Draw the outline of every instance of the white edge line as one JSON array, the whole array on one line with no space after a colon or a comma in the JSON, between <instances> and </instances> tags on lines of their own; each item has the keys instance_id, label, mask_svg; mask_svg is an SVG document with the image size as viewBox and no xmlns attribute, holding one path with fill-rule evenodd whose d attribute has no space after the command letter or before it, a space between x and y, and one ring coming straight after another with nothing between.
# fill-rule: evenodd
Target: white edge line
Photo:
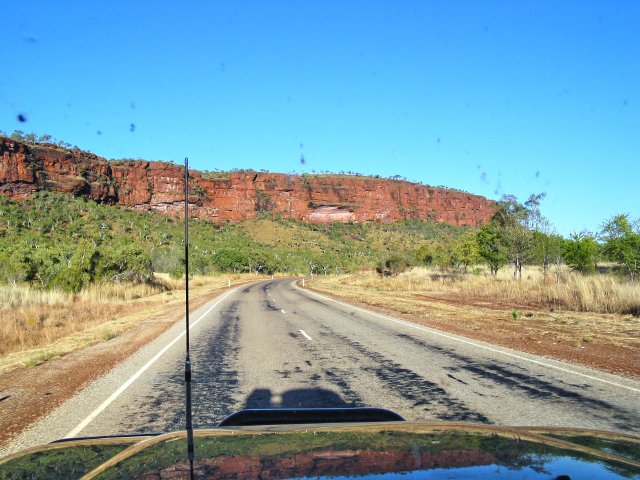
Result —
<instances>
[{"instance_id":1,"label":"white edge line","mask_svg":"<svg viewBox=\"0 0 640 480\"><path fill-rule=\"evenodd\" d=\"M167 345L163 348L142 367L127 380L101 404L94 410L72 430L64 438L69 438L74 437L90 423L101 413L150 367L180 339L186 334L186 328ZM197 320L190 324L189 331L196 325L215 307L221 302L233 293L237 291L237 288L226 293L221 297L202 314Z\"/></svg>"},{"instance_id":2,"label":"white edge line","mask_svg":"<svg viewBox=\"0 0 640 480\"><path fill-rule=\"evenodd\" d=\"M299 330L300 333L307 339L311 341L312 341L312 338L303 330Z\"/></svg>"},{"instance_id":3,"label":"white edge line","mask_svg":"<svg viewBox=\"0 0 640 480\"><path fill-rule=\"evenodd\" d=\"M367 314L409 327L417 329L432 334L470 345L521 360L533 363L538 365L568 373L599 382L640 393L640 389L579 372L569 369L522 356L517 354L464 339L460 338L414 324L372 311L342 302L306 289L302 289L295 284L297 280L291 284L294 288L307 294L315 296Z\"/></svg>"}]
</instances>

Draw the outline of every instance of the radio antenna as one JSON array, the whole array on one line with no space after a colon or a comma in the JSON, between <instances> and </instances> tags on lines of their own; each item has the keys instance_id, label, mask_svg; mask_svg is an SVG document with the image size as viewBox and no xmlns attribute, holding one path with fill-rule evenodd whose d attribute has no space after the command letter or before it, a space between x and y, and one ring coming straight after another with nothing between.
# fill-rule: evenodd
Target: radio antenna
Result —
<instances>
[{"instance_id":1,"label":"radio antenna","mask_svg":"<svg viewBox=\"0 0 640 480\"><path fill-rule=\"evenodd\" d=\"M189 216L188 211L188 158L185 156L185 175L184 179L185 207L184 215L185 231L185 240L184 244L185 250L185 292L186 300L185 304L186 308L185 316L186 326L186 348L185 371L186 397L186 424L187 440L188 456L190 472L190 479L194 480L194 455L195 451L194 442L192 418L192 400L191 377L190 343L189 320L189 260L188 251L189 247L188 224L188 220Z\"/></svg>"}]
</instances>

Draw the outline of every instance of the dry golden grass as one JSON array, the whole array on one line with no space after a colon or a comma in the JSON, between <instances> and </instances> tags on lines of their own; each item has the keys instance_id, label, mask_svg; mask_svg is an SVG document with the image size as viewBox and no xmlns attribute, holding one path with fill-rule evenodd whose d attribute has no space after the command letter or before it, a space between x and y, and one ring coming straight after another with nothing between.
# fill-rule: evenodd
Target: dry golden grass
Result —
<instances>
[{"instance_id":1,"label":"dry golden grass","mask_svg":"<svg viewBox=\"0 0 640 480\"><path fill-rule=\"evenodd\" d=\"M127 311L135 299L146 299L150 301L160 301L161 294L170 290L169 286L161 284L152 285L138 284L102 284L89 287L75 295L56 290L43 291L26 286L0 286L0 298L2 307L0 307L0 356L49 344L63 337L85 330L90 327L112 319Z\"/></svg>"},{"instance_id":2,"label":"dry golden grass","mask_svg":"<svg viewBox=\"0 0 640 480\"><path fill-rule=\"evenodd\" d=\"M332 279L327 283L337 282L342 285L377 291L392 292L408 292L428 294L457 294L515 306L533 306L584 312L630 314L638 314L640 310L640 284L626 282L610 275L584 275L563 271L559 283L553 274L544 279L539 269L532 267L523 271L522 281L513 281L510 272L502 270L496 279L483 272L479 274L442 275L438 272L423 268L417 268L394 277L381 277L373 272L363 272L358 274ZM319 277L318 286L322 285L323 280Z\"/></svg>"},{"instance_id":3,"label":"dry golden grass","mask_svg":"<svg viewBox=\"0 0 640 480\"><path fill-rule=\"evenodd\" d=\"M364 272L340 277L320 276L308 283L310 287L393 314L397 314L410 321L536 354L545 355L592 366L620 374L637 377L640 348L640 285L627 283L607 275L583 276L564 271L560 282L556 284L555 277L544 279L538 269L528 268L521 281L514 281L508 271L495 278L482 273L475 275L442 276L439 272L423 269L415 269L395 277L383 278L372 272Z\"/></svg>"},{"instance_id":4,"label":"dry golden grass","mask_svg":"<svg viewBox=\"0 0 640 480\"><path fill-rule=\"evenodd\" d=\"M134 324L152 317L157 308L170 304L183 302L184 280L175 280L163 275L157 275L158 281L154 284L106 284L94 285L74 295L55 290L44 291L25 286L0 286L0 359L0 372L15 365L17 357L22 364L36 365L50 358L64 354L81 346L111 339ZM190 280L190 295L194 300L228 284L229 276L195 277ZM261 278L254 275L243 274L230 276L233 283Z\"/></svg>"}]
</instances>

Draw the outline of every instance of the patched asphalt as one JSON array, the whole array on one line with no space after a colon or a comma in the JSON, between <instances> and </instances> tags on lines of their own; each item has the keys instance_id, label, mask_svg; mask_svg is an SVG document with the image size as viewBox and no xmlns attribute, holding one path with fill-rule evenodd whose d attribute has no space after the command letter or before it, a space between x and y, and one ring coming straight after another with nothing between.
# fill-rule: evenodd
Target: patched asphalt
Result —
<instances>
[{"instance_id":1,"label":"patched asphalt","mask_svg":"<svg viewBox=\"0 0 640 480\"><path fill-rule=\"evenodd\" d=\"M411 325L339 303L293 286L291 279L267 281L239 287L221 300L216 298L191 315L192 321L200 320L191 332L191 355L193 367L194 428L215 427L224 417L243 408L316 407L347 407L372 406L392 409L410 421L456 421L515 426L560 426L598 429L640 434L640 382L579 366L522 353ZM172 431L184 429L184 338L178 341L78 433L82 436ZM181 322L21 434L2 454L64 437L100 406L108 397L185 328Z\"/></svg>"}]
</instances>

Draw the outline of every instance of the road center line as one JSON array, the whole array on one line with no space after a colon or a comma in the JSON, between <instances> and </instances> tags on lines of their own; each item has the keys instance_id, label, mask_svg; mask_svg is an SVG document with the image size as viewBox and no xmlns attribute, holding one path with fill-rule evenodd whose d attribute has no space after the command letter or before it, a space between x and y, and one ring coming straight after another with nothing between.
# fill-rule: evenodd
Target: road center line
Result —
<instances>
[{"instance_id":1,"label":"road center line","mask_svg":"<svg viewBox=\"0 0 640 480\"><path fill-rule=\"evenodd\" d=\"M633 392L640 393L640 389L619 383L607 380L537 360L533 359L503 350L485 345L469 340L453 336L433 329L427 328L372 311L342 302L326 296L298 287L295 280L291 284L294 288L306 294L320 298L382 319L449 339L504 355L524 361L575 375L595 381L621 388L629 390Z\"/></svg>"},{"instance_id":2,"label":"road center line","mask_svg":"<svg viewBox=\"0 0 640 480\"><path fill-rule=\"evenodd\" d=\"M142 367L136 372L102 403L83 420L72 430L64 438L74 437L81 431L101 413L115 400L167 351L179 340L187 333L185 329L163 348ZM222 296L212 305L195 321L190 324L189 330L192 329L219 304L229 296L237 291L237 289L233 289Z\"/></svg>"},{"instance_id":3,"label":"road center line","mask_svg":"<svg viewBox=\"0 0 640 480\"><path fill-rule=\"evenodd\" d=\"M312 341L312 338L303 330L299 330L300 333L308 340Z\"/></svg>"}]
</instances>

